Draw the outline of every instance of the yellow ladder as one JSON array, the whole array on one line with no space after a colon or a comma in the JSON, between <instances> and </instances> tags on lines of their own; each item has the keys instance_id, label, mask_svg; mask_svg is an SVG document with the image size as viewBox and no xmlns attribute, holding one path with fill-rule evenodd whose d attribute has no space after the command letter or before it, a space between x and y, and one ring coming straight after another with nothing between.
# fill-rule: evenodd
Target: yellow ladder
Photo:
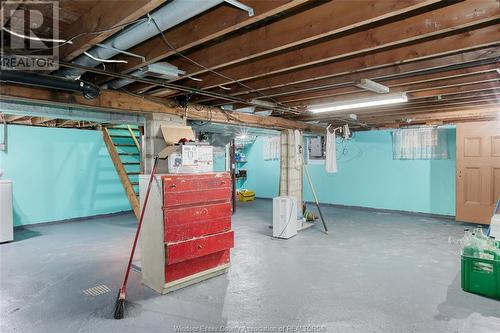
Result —
<instances>
[{"instance_id":1,"label":"yellow ladder","mask_svg":"<svg viewBox=\"0 0 500 333\"><path fill-rule=\"evenodd\" d=\"M137 135L140 135L139 129L128 126L112 126L103 128L103 138L121 182L124 188L135 215L139 219L140 209L138 196L139 194L139 184L138 177L140 173L140 144Z\"/></svg>"}]
</instances>

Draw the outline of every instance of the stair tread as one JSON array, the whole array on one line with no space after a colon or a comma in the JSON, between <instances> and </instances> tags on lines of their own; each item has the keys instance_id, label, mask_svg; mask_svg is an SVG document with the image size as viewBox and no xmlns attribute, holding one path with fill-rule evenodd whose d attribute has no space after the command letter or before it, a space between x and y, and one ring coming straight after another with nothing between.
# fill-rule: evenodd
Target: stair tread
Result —
<instances>
[{"instance_id":1,"label":"stair tread","mask_svg":"<svg viewBox=\"0 0 500 333\"><path fill-rule=\"evenodd\" d=\"M125 127L107 127L108 130L121 130L128 131L129 129ZM133 131L139 131L139 129L137 128L129 128Z\"/></svg>"},{"instance_id":2,"label":"stair tread","mask_svg":"<svg viewBox=\"0 0 500 333\"><path fill-rule=\"evenodd\" d=\"M123 147L133 147L137 146L134 144L120 144L114 143L114 145L118 147L118 146Z\"/></svg>"},{"instance_id":3,"label":"stair tread","mask_svg":"<svg viewBox=\"0 0 500 333\"><path fill-rule=\"evenodd\" d=\"M133 186L138 185L139 185L139 182L131 182L131 185L135 185Z\"/></svg>"},{"instance_id":4,"label":"stair tread","mask_svg":"<svg viewBox=\"0 0 500 333\"><path fill-rule=\"evenodd\" d=\"M128 138L132 139L132 136L130 135L126 135L110 134L112 133L108 134L112 137L123 138ZM140 136L135 136L137 140L138 138L139 140Z\"/></svg>"},{"instance_id":5,"label":"stair tread","mask_svg":"<svg viewBox=\"0 0 500 333\"><path fill-rule=\"evenodd\" d=\"M141 163L139 162L122 162L123 165L138 165Z\"/></svg>"},{"instance_id":6,"label":"stair tread","mask_svg":"<svg viewBox=\"0 0 500 333\"><path fill-rule=\"evenodd\" d=\"M140 172L127 172L128 175L140 175Z\"/></svg>"},{"instance_id":7,"label":"stair tread","mask_svg":"<svg viewBox=\"0 0 500 333\"><path fill-rule=\"evenodd\" d=\"M141 154L139 153L131 153L122 152L118 153L118 155L133 156L137 156Z\"/></svg>"}]
</instances>

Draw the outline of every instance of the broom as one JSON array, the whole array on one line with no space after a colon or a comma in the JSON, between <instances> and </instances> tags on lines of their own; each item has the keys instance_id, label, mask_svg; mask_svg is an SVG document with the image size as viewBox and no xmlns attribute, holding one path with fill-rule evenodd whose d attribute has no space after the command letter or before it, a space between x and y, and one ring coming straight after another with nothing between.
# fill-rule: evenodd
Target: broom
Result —
<instances>
[{"instance_id":1,"label":"broom","mask_svg":"<svg viewBox=\"0 0 500 333\"><path fill-rule=\"evenodd\" d=\"M126 293L126 289L129 275L135 251L143 220L145 211L147 204L150 192L153 179L156 172L157 165L159 157L160 156L156 155L154 161L153 167L150 176L147 190L136 231L135 236L130 255L124 278L123 282L119 290L117 299L115 304L114 317L116 319L122 319L124 316Z\"/></svg>"}]
</instances>

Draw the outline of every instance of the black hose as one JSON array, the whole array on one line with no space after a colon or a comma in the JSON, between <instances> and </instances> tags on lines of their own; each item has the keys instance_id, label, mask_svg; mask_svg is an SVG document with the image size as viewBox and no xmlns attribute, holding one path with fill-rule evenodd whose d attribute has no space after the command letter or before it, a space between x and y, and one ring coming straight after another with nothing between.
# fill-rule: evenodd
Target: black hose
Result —
<instances>
[{"instance_id":1,"label":"black hose","mask_svg":"<svg viewBox=\"0 0 500 333\"><path fill-rule=\"evenodd\" d=\"M77 92L83 93L84 98L93 99L100 95L100 88L96 85L90 82L79 80L71 80L37 73L12 70L2 70L0 73L0 82L6 82L53 89Z\"/></svg>"}]
</instances>

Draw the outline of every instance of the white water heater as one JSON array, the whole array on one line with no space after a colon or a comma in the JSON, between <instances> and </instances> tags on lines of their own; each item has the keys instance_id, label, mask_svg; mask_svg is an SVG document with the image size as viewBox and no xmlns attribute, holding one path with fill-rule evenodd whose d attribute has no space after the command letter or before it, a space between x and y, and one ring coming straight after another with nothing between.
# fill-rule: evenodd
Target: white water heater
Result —
<instances>
[{"instance_id":1,"label":"white water heater","mask_svg":"<svg viewBox=\"0 0 500 333\"><path fill-rule=\"evenodd\" d=\"M287 239L292 237L297 234L297 203L295 197L283 196L273 198L273 237Z\"/></svg>"},{"instance_id":2,"label":"white water heater","mask_svg":"<svg viewBox=\"0 0 500 333\"><path fill-rule=\"evenodd\" d=\"M11 241L13 240L13 218L12 195L12 181L8 180L4 180L0 179L0 243Z\"/></svg>"}]
</instances>

